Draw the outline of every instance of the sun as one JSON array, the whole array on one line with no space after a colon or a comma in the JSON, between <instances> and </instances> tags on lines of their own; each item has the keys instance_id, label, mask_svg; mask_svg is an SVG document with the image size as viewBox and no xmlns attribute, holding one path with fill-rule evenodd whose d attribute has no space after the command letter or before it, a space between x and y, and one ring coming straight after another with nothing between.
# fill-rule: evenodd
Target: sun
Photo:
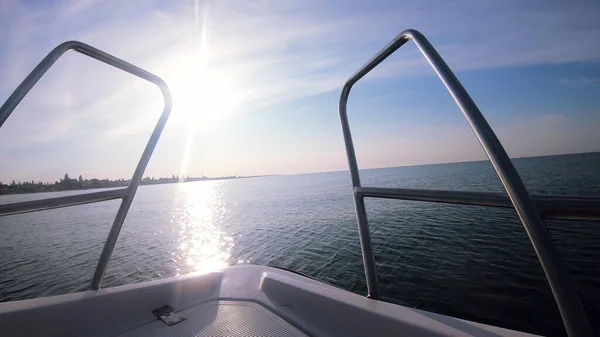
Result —
<instances>
[{"instance_id":1,"label":"sun","mask_svg":"<svg viewBox=\"0 0 600 337\"><path fill-rule=\"evenodd\" d=\"M188 43L186 47L179 51L169 62L168 77L167 81L171 90L173 101L173 108L171 117L174 121L198 128L211 124L218 120L226 118L234 104L235 93L232 89L232 85L235 81L232 73L227 71L227 67L210 61L218 58L211 47L208 20L209 22L209 11L207 6L201 7L196 0L195 13L195 32L187 39Z\"/></svg>"},{"instance_id":2,"label":"sun","mask_svg":"<svg viewBox=\"0 0 600 337\"><path fill-rule=\"evenodd\" d=\"M198 146L199 141L211 143L205 137L198 140L197 134L202 134L216 123L232 116L236 107L240 107L242 103L235 98L242 98L235 93L235 84L241 84L233 72L229 71L232 67L218 63L222 58L212 50L209 42L208 23L208 7L201 8L196 0L194 32L187 37L180 45L176 45L170 52L172 56L165 64L165 79L169 86L172 98L172 110L169 122L177 132L184 133L185 137L179 176L184 177L188 175L188 168Z\"/></svg>"},{"instance_id":3,"label":"sun","mask_svg":"<svg viewBox=\"0 0 600 337\"><path fill-rule=\"evenodd\" d=\"M217 122L228 118L234 113L235 95L231 85L231 75L217 68L212 68L204 61L202 53L192 53L179 58L173 62L174 66L169 73L170 75L168 81L171 92L173 105L170 119L170 123L176 127L185 134L185 140L179 175L181 177L187 176L191 158L194 154L194 149L197 145L195 139L197 134L214 126Z\"/></svg>"},{"instance_id":4,"label":"sun","mask_svg":"<svg viewBox=\"0 0 600 337\"><path fill-rule=\"evenodd\" d=\"M216 69L211 68L202 62L202 58L194 55L180 59L175 70L171 72L172 76L169 82L173 100L173 112L172 117L175 122L183 123L198 128L212 124L217 121L226 118L231 111L233 101L235 94L232 90L227 80L230 78L229 74L224 73Z\"/></svg>"}]
</instances>

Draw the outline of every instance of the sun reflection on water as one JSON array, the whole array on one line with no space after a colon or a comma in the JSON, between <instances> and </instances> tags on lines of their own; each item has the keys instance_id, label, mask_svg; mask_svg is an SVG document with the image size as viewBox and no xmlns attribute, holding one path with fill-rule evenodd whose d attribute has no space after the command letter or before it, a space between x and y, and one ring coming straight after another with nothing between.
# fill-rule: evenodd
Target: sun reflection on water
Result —
<instances>
[{"instance_id":1,"label":"sun reflection on water","mask_svg":"<svg viewBox=\"0 0 600 337\"><path fill-rule=\"evenodd\" d=\"M177 206L174 213L174 224L179 232L178 239L179 248L174 257L178 262L177 274L183 274L192 272L199 273L205 273L221 269L227 266L234 243L233 238L222 230L223 218L227 211L223 193L221 181L204 181L200 182L177 184L176 198Z\"/></svg>"}]
</instances>

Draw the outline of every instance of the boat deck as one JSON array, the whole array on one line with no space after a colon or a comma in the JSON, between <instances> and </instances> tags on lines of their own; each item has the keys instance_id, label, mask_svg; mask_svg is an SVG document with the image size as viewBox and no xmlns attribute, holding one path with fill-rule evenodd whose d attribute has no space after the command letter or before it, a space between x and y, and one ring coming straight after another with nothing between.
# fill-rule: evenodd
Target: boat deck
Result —
<instances>
[{"instance_id":1,"label":"boat deck","mask_svg":"<svg viewBox=\"0 0 600 337\"><path fill-rule=\"evenodd\" d=\"M481 336L488 337L511 336L533 336L525 333L464 320L374 300L283 270L258 265L238 265L217 272L199 275L187 275L155 281L31 300L0 303L0 336L76 336L99 337L113 336L128 337L140 336L171 337L204 336L322 336L326 337L339 336L445 336ZM152 312L169 305L162 315L173 309L186 316L185 320L169 326ZM172 312L165 320L176 321L180 314Z\"/></svg>"},{"instance_id":2,"label":"boat deck","mask_svg":"<svg viewBox=\"0 0 600 337\"><path fill-rule=\"evenodd\" d=\"M118 335L120 337L135 337L139 336L164 337L186 337L223 336L238 337L253 336L276 337L297 337L308 336L264 307L256 303L244 301L212 301L179 311L185 314L187 319L174 325L170 326L160 320L155 321Z\"/></svg>"}]
</instances>

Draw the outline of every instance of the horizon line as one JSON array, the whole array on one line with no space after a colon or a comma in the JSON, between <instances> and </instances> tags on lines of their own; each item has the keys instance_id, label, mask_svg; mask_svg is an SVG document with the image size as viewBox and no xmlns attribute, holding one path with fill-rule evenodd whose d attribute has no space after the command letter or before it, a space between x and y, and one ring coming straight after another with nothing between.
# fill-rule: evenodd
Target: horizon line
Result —
<instances>
[{"instance_id":1,"label":"horizon line","mask_svg":"<svg viewBox=\"0 0 600 337\"><path fill-rule=\"evenodd\" d=\"M262 174L241 175L241 176L234 175L226 176L220 176L210 177L206 176L200 177L195 177L187 176L192 179L207 178L217 180L220 178L234 177L243 178L256 178L272 176L287 176L326 173L349 172L349 169L341 169L343 170L318 171L299 173L284 173ZM432 163L416 164L377 167L359 168L360 171L383 169L400 168L425 166L455 164L465 163L486 162L490 162L489 158L477 160L453 161ZM509 159L540 158L547 157L571 155L585 154L600 153L600 149L594 151L574 152L554 154L529 156L511 157ZM118 178L114 179L104 178L97 178L85 179L88 180L95 179L102 180L121 181L119 180L130 181L131 177L127 178ZM149 176L143 176L142 180L146 178L153 178ZM17 180L20 182L27 182L30 180ZM164 178L162 177L155 180L164 179L173 179L171 178ZM202 179L197 181L203 181Z\"/></svg>"},{"instance_id":2,"label":"horizon line","mask_svg":"<svg viewBox=\"0 0 600 337\"><path fill-rule=\"evenodd\" d=\"M431 163L419 164L415 164L392 166L375 167L365 168L359 168L359 171L370 170L386 169L397 168L414 167L425 166L440 165L453 164L470 163L481 162L490 162L489 158L478 160L454 161ZM547 157L559 156L572 155L585 154L600 153L600 149L592 151L576 152L543 155L510 157L510 159L540 158ZM349 169L345 169L343 170L319 171L300 173L290 173L263 175L256 175L252 177L271 176L287 176L309 174L328 173L345 172L349 172Z\"/></svg>"}]
</instances>

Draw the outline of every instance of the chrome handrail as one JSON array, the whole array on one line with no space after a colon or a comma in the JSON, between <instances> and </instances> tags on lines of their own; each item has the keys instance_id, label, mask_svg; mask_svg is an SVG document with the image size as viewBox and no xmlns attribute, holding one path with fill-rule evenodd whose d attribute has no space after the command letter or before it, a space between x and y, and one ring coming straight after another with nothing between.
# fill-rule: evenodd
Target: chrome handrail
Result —
<instances>
[{"instance_id":1,"label":"chrome handrail","mask_svg":"<svg viewBox=\"0 0 600 337\"><path fill-rule=\"evenodd\" d=\"M167 85L161 78L145 70L86 44L76 41L67 41L54 48L32 71L14 91L0 109L0 129L14 110L39 80L66 51L73 50L115 67L157 85L162 93L164 101L164 107L160 117L147 143L129 184L126 188L117 190L84 194L59 198L54 198L16 204L5 205L0 208L0 215L14 214L23 212L71 206L120 198L122 201L116 215L105 243L91 282L90 288L94 290L99 289L105 271L126 216L150 158L167 121L172 108L171 96Z\"/></svg>"},{"instance_id":2,"label":"chrome handrail","mask_svg":"<svg viewBox=\"0 0 600 337\"><path fill-rule=\"evenodd\" d=\"M73 195L29 201L7 204L0 204L0 216L11 215L33 212L58 208L67 207L117 199L122 198L127 194L127 189L125 188L118 189Z\"/></svg>"},{"instance_id":3,"label":"chrome handrail","mask_svg":"<svg viewBox=\"0 0 600 337\"><path fill-rule=\"evenodd\" d=\"M339 104L339 114L347 155L353 188L353 197L369 297L378 299L380 295L375 260L372 248L369 228L364 201L364 196L382 197L376 193L366 193L361 185L359 171L347 116L347 103L351 88L363 77L409 40L412 40L442 81L467 120L499 177L530 239L553 293L567 332L571 336L592 336L589 322L567 268L554 244L537 208L503 147L481 112L462 85L445 62L425 37L418 31L410 29L401 33L347 80L342 89Z\"/></svg>"},{"instance_id":4,"label":"chrome handrail","mask_svg":"<svg viewBox=\"0 0 600 337\"><path fill-rule=\"evenodd\" d=\"M446 190L411 189L403 188L363 187L354 187L354 193L362 197L368 197L403 200L455 204L485 206L507 208L513 208L513 204L508 196L502 193ZM586 198L570 196L562 196L532 195L534 202L537 206L542 218L566 220L600 221L600 198Z\"/></svg>"}]
</instances>

